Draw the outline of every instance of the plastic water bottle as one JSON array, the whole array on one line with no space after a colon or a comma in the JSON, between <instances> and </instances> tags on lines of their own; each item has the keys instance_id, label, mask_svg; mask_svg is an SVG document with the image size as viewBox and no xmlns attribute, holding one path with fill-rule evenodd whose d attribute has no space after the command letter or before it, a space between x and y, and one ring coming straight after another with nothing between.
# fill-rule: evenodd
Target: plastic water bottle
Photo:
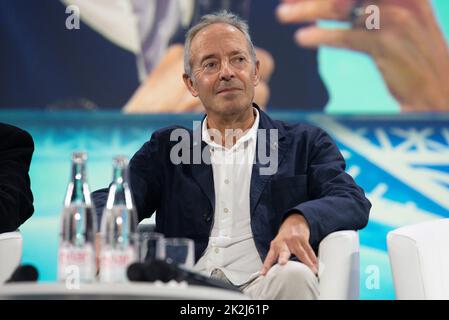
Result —
<instances>
[{"instance_id":1,"label":"plastic water bottle","mask_svg":"<svg viewBox=\"0 0 449 320\"><path fill-rule=\"evenodd\" d=\"M137 259L137 240L136 236L137 224L137 217L128 180L128 159L124 156L118 156L113 159L113 180L110 186L106 205L103 212L100 231L102 240L101 242L100 265L100 282L109 283L119 283L127 281L126 271L128 266Z\"/></svg>"},{"instance_id":2,"label":"plastic water bottle","mask_svg":"<svg viewBox=\"0 0 449 320\"><path fill-rule=\"evenodd\" d=\"M96 272L94 239L96 230L96 217L95 210L92 204L86 176L86 167L87 155L83 152L75 152L72 156L72 175L71 180L68 185L62 213L60 239L58 257L58 281L66 281L69 277L74 281L84 283L94 282Z\"/></svg>"}]
</instances>

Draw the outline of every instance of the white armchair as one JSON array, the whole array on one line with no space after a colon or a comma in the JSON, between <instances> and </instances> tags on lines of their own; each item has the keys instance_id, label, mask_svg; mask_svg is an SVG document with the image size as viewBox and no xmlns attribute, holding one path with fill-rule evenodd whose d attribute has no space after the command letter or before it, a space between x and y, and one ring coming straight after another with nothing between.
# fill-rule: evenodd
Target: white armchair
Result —
<instances>
[{"instance_id":1,"label":"white armchair","mask_svg":"<svg viewBox=\"0 0 449 320\"><path fill-rule=\"evenodd\" d=\"M449 219L439 219L399 228L390 232L387 236L388 251L392 270L394 283L396 294L396 298L400 300L423 299L449 299Z\"/></svg>"},{"instance_id":2,"label":"white armchair","mask_svg":"<svg viewBox=\"0 0 449 320\"><path fill-rule=\"evenodd\" d=\"M320 287L320 299L327 300L354 300L359 299L359 280L360 276L359 271L359 239L357 231L339 231L330 234L320 242L318 256L321 263L320 278L319 289ZM149 232L154 231L155 225L152 223L141 223L138 227L139 232Z\"/></svg>"},{"instance_id":3,"label":"white armchair","mask_svg":"<svg viewBox=\"0 0 449 320\"><path fill-rule=\"evenodd\" d=\"M20 263L22 255L22 237L19 231L9 232L0 234L0 285L6 281L11 275L16 268Z\"/></svg>"},{"instance_id":4,"label":"white armchair","mask_svg":"<svg viewBox=\"0 0 449 320\"><path fill-rule=\"evenodd\" d=\"M322 240L319 246L318 258L323 265L322 270L320 270L320 281L319 285L320 291L320 300L354 300L359 299L359 267L360 263L359 244L359 239L357 231L339 231L330 234Z\"/></svg>"}]
</instances>

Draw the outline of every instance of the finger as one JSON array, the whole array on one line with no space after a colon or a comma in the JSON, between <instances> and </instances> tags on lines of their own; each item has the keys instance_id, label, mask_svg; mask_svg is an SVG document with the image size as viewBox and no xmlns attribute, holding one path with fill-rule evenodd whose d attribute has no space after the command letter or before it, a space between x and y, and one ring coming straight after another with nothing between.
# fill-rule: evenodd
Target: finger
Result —
<instances>
[{"instance_id":1,"label":"finger","mask_svg":"<svg viewBox=\"0 0 449 320\"><path fill-rule=\"evenodd\" d=\"M290 250L286 249L286 250L281 251L279 255L278 262L279 264L284 265L288 262L291 255L291 254Z\"/></svg>"},{"instance_id":2,"label":"finger","mask_svg":"<svg viewBox=\"0 0 449 320\"><path fill-rule=\"evenodd\" d=\"M385 3L386 4L391 6L395 6L403 8L409 11L416 16L420 18L426 17L433 16L433 12L432 7L429 1L415 0L390 0Z\"/></svg>"},{"instance_id":3,"label":"finger","mask_svg":"<svg viewBox=\"0 0 449 320\"><path fill-rule=\"evenodd\" d=\"M303 263L307 266L316 274L317 274L317 268L315 264L314 264L304 248L300 242L296 242L293 246L293 250L292 251L295 256Z\"/></svg>"},{"instance_id":4,"label":"finger","mask_svg":"<svg viewBox=\"0 0 449 320\"><path fill-rule=\"evenodd\" d=\"M303 246L304 249L309 258L315 266L316 268L318 265L318 260L315 253L310 245L307 241L304 241Z\"/></svg>"},{"instance_id":5,"label":"finger","mask_svg":"<svg viewBox=\"0 0 449 320\"><path fill-rule=\"evenodd\" d=\"M262 275L266 275L266 274L273 264L275 263L278 256L277 252L273 249L270 249L265 259L261 272Z\"/></svg>"},{"instance_id":6,"label":"finger","mask_svg":"<svg viewBox=\"0 0 449 320\"><path fill-rule=\"evenodd\" d=\"M281 23L297 23L312 22L320 19L341 20L347 20L350 11L354 3L354 0L306 0L301 2L289 3L284 3L278 6L276 13L278 18Z\"/></svg>"},{"instance_id":7,"label":"finger","mask_svg":"<svg viewBox=\"0 0 449 320\"><path fill-rule=\"evenodd\" d=\"M347 30L343 29L326 29L315 27L310 27L301 29L295 33L295 39L298 44L302 46L315 48L319 46L327 46L341 48L345 48L368 53L371 52L376 44L376 33L357 29L351 29Z\"/></svg>"}]
</instances>

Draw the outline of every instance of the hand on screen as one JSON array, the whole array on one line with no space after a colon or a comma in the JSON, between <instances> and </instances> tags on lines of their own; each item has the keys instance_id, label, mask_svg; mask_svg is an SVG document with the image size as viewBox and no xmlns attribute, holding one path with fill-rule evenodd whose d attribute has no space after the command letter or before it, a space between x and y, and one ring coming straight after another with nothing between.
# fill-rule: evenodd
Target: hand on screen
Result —
<instances>
[{"instance_id":1,"label":"hand on screen","mask_svg":"<svg viewBox=\"0 0 449 320\"><path fill-rule=\"evenodd\" d=\"M295 41L300 45L307 47L329 46L349 49L367 53L372 56L384 79L390 91L400 104L402 110L413 111L449 111L449 54L446 42L440 30L428 0L379 0L363 1L357 16L351 15L356 0L286 0L278 7L277 14L280 23L296 23L315 22L319 20L332 20L349 21L351 16L359 18L353 18L353 29L326 29L313 26L299 30L295 35ZM379 28L368 28L368 24L373 22L375 10L379 13ZM370 10L369 5L374 5Z\"/></svg>"},{"instance_id":2,"label":"hand on screen","mask_svg":"<svg viewBox=\"0 0 449 320\"><path fill-rule=\"evenodd\" d=\"M159 113L170 112L168 113L203 111L203 106L199 99L190 95L182 80L183 66L183 45L173 45L167 51L165 55L159 64L148 76L142 84L136 91L124 108L124 111L128 113Z\"/></svg>"}]
</instances>

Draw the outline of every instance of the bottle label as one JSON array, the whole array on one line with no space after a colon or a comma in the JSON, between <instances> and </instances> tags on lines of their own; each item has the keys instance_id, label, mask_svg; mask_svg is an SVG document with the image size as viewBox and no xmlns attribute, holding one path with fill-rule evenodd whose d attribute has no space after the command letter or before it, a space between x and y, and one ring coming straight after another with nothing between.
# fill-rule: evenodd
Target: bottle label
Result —
<instances>
[{"instance_id":1,"label":"bottle label","mask_svg":"<svg viewBox=\"0 0 449 320\"><path fill-rule=\"evenodd\" d=\"M106 283L120 283L127 282L128 280L126 272L129 265L135 261L135 252L134 247L130 246L125 249L116 249L104 248L101 253L100 260L100 281Z\"/></svg>"},{"instance_id":2,"label":"bottle label","mask_svg":"<svg viewBox=\"0 0 449 320\"><path fill-rule=\"evenodd\" d=\"M76 247L72 245L62 245L58 254L58 281L65 281L69 278L75 282L81 282L85 283L94 282L96 273L95 254L93 246L89 244L87 244L81 247Z\"/></svg>"}]
</instances>

